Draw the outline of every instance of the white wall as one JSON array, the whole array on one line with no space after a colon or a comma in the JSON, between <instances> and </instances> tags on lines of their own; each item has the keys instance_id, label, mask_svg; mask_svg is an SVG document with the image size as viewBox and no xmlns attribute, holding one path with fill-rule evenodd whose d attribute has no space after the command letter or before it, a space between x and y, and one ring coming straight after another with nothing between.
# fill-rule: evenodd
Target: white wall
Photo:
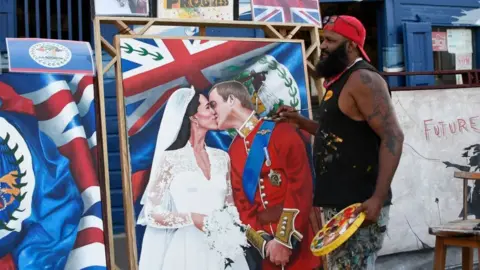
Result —
<instances>
[{"instance_id":1,"label":"white wall","mask_svg":"<svg viewBox=\"0 0 480 270\"><path fill-rule=\"evenodd\" d=\"M405 134L405 143L403 147L403 154L392 185L393 193L393 205L391 209L387 236L381 251L381 255L421 249L423 243L431 247L435 244L434 238L428 234L429 226L436 225L458 219L462 209L462 180L453 178L454 168L448 168L443 162L449 162L464 166L468 165L469 159L461 156L466 152L464 148L476 144L480 144L480 88L433 90L393 92L393 98L396 112ZM473 148L468 154L472 154Z\"/></svg>"}]
</instances>

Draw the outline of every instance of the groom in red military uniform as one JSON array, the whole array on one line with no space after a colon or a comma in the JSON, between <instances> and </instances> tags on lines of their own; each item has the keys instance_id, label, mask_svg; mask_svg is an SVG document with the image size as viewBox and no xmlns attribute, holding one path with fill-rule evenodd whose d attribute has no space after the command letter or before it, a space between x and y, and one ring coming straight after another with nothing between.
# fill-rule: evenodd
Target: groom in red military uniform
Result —
<instances>
[{"instance_id":1,"label":"groom in red military uniform","mask_svg":"<svg viewBox=\"0 0 480 270\"><path fill-rule=\"evenodd\" d=\"M251 227L247 233L250 244L255 248L255 258L252 267L252 256L247 250L247 259L251 268L266 270L274 269L297 270L306 270L313 269L319 265L319 259L313 256L310 250L310 244L313 237L313 232L309 223L309 215L311 210L313 191L312 174L306 150L306 146L299 134L291 125L287 124L261 120L255 114L248 90L241 83L234 81L226 81L213 86L209 96L210 103L217 115L218 128L222 130L235 128L238 134L233 141L229 150L231 162L231 179L234 201L243 223Z\"/></svg>"}]
</instances>

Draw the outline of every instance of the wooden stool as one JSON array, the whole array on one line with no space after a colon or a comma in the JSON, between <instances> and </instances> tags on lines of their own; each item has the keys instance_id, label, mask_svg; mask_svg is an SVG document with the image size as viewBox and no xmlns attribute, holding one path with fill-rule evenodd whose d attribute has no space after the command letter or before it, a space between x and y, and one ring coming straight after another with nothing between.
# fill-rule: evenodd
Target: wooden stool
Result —
<instances>
[{"instance_id":1,"label":"wooden stool","mask_svg":"<svg viewBox=\"0 0 480 270\"><path fill-rule=\"evenodd\" d=\"M463 200L464 216L463 220L458 220L442 225L429 228L429 233L436 236L435 251L434 270L444 270L446 262L446 246L453 246L462 247L462 268L471 270L473 267L473 248L477 248L479 257L480 259L480 230L472 230L476 225L480 223L480 219L472 220L467 220L468 213L467 206L468 180L480 180L480 173L457 172L453 173L455 178L460 178L464 180L463 195Z\"/></svg>"}]
</instances>

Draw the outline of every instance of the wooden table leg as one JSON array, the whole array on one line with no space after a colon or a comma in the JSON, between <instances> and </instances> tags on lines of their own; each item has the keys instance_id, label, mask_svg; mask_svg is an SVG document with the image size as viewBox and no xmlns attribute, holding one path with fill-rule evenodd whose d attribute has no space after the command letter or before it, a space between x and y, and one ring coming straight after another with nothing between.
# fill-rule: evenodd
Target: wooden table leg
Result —
<instances>
[{"instance_id":1,"label":"wooden table leg","mask_svg":"<svg viewBox=\"0 0 480 270\"><path fill-rule=\"evenodd\" d=\"M437 235L435 244L434 263L434 270L445 270L446 258L446 247L444 243L444 239L441 237L438 237Z\"/></svg>"},{"instance_id":2,"label":"wooden table leg","mask_svg":"<svg viewBox=\"0 0 480 270\"><path fill-rule=\"evenodd\" d=\"M462 269L465 270L472 270L473 268L473 248L465 247L463 247L462 250Z\"/></svg>"}]
</instances>

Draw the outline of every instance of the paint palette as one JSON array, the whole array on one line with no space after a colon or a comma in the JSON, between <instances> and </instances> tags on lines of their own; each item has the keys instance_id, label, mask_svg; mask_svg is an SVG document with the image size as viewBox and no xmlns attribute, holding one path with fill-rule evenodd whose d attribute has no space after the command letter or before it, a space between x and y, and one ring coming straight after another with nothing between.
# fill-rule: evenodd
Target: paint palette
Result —
<instances>
[{"instance_id":1,"label":"paint palette","mask_svg":"<svg viewBox=\"0 0 480 270\"><path fill-rule=\"evenodd\" d=\"M356 208L357 208L362 204L358 203L349 206L338 213L328 221L326 225L317 233L313 239L310 247L312 252L316 256L323 256L333 251L341 245L353 235L363 222L365 219L365 214L361 213L357 215L354 214Z\"/></svg>"}]
</instances>

